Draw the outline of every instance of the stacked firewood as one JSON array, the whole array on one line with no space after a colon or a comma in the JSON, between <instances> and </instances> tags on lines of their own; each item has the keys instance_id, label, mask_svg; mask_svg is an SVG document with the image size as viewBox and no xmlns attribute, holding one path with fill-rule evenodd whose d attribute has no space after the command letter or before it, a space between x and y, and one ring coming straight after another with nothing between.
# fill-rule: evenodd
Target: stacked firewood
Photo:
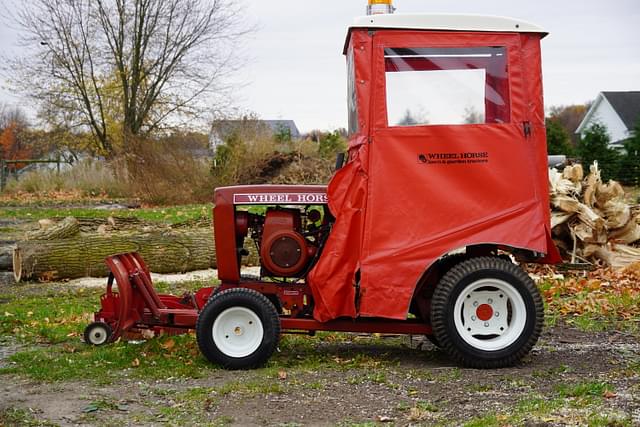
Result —
<instances>
[{"instance_id":1,"label":"stacked firewood","mask_svg":"<svg viewBox=\"0 0 640 427\"><path fill-rule=\"evenodd\" d=\"M640 206L627 203L624 190L618 182L614 181L603 183L597 162L590 166L590 173L585 177L581 164L568 166L561 172L554 169L549 169L550 199L552 208L551 221L553 238L566 261L577 263L587 262L615 267L623 267L633 262L640 261Z\"/></svg>"}]
</instances>

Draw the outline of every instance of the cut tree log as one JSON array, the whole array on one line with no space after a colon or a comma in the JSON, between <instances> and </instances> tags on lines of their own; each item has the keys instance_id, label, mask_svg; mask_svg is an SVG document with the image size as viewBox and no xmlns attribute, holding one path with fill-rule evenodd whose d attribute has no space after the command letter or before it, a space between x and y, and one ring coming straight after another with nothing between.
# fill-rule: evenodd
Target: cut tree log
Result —
<instances>
[{"instance_id":1,"label":"cut tree log","mask_svg":"<svg viewBox=\"0 0 640 427\"><path fill-rule=\"evenodd\" d=\"M121 231L138 229L143 226L148 225L159 225L159 223L151 222L134 217L109 216L104 218L86 217L76 217L81 232L90 233L96 232L100 226L107 226L109 230L116 230ZM54 217L49 220L59 223L65 219L61 217Z\"/></svg>"},{"instance_id":2,"label":"cut tree log","mask_svg":"<svg viewBox=\"0 0 640 427\"><path fill-rule=\"evenodd\" d=\"M10 271L12 267L12 254L14 246L12 245L0 245L0 271Z\"/></svg>"},{"instance_id":3,"label":"cut tree log","mask_svg":"<svg viewBox=\"0 0 640 427\"><path fill-rule=\"evenodd\" d=\"M77 235L80 231L79 223L75 217L66 217L60 222L53 224L42 221L39 222L41 228L33 231L27 232L26 237L27 240L44 240L65 239Z\"/></svg>"},{"instance_id":4,"label":"cut tree log","mask_svg":"<svg viewBox=\"0 0 640 427\"><path fill-rule=\"evenodd\" d=\"M13 252L13 269L16 282L31 280L49 281L63 278L68 279L94 276L99 278L109 273L103 259L113 254L136 251L141 254L151 271L159 273L174 273L213 268L217 266L212 232L210 228L202 228L193 230L143 234L122 233L106 235L84 235L70 238L45 241L18 241ZM247 263L256 263L257 257L255 249L248 247L250 254Z\"/></svg>"},{"instance_id":5,"label":"cut tree log","mask_svg":"<svg viewBox=\"0 0 640 427\"><path fill-rule=\"evenodd\" d=\"M212 230L204 229L190 232L174 233L159 233L142 235L128 234L96 235L86 235L65 239L42 241L18 241L13 253L13 263L14 275L17 282L34 279L47 281L63 278L75 278L91 276L105 276L108 272L104 259L109 256L120 253L139 251L152 271L160 273L182 272L191 270L206 269L215 266Z\"/></svg>"}]
</instances>

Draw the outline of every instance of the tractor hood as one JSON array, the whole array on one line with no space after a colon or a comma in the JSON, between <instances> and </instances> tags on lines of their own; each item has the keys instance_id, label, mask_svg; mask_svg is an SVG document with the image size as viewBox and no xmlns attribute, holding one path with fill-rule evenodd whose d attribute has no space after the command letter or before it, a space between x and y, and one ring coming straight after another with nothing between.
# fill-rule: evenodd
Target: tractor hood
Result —
<instances>
[{"instance_id":1,"label":"tractor hood","mask_svg":"<svg viewBox=\"0 0 640 427\"><path fill-rule=\"evenodd\" d=\"M298 205L313 204L315 205L327 203L327 187L323 185L244 185L238 186L220 187L215 190L215 205L222 203L236 205L260 205L287 204Z\"/></svg>"}]
</instances>

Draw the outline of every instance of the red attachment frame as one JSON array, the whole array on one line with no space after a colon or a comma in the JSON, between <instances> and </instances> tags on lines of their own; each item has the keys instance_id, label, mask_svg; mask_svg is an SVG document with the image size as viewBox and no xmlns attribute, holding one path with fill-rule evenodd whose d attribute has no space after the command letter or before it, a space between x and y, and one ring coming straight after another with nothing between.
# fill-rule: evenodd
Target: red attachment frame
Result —
<instances>
[{"instance_id":1,"label":"red attachment frame","mask_svg":"<svg viewBox=\"0 0 640 427\"><path fill-rule=\"evenodd\" d=\"M105 261L111 271L107 284L106 292L101 298L101 310L94 314L95 321L106 322L113 330L110 341L114 341L124 335L134 335L144 330L173 334L182 333L195 328L199 311L214 291L213 287L205 287L193 294L186 294L181 297L170 295L158 294L153 286L148 268L138 253L127 253L108 257ZM243 281L239 283L223 283L215 291L221 291L237 287L252 289L265 295L287 315L281 315L281 324L283 332L310 331L333 331L370 333L431 334L431 326L418 321L397 321L385 319L338 319L327 322L318 322L311 317L312 296L309 286L304 283L280 283L256 281ZM114 279L117 285L117 293L113 290Z\"/></svg>"},{"instance_id":2,"label":"red attachment frame","mask_svg":"<svg viewBox=\"0 0 640 427\"><path fill-rule=\"evenodd\" d=\"M138 332L143 329L148 329L156 331L166 330L174 333L181 330L185 331L194 327L197 319L198 311L210 295L212 288L204 288L194 295L186 295L182 297L158 294L153 287L149 270L138 253L127 253L108 257L105 261L111 272L108 280L106 293L101 297L101 310L94 315L96 321L108 323L113 332L110 338L112 342L127 332ZM114 278L117 284L118 293L113 291Z\"/></svg>"}]
</instances>

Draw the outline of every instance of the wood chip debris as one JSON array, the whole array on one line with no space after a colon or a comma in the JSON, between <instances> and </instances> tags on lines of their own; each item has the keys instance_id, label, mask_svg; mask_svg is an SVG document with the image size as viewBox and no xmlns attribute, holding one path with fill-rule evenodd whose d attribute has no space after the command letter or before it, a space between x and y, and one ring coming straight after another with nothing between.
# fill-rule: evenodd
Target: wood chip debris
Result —
<instances>
[{"instance_id":1,"label":"wood chip debris","mask_svg":"<svg viewBox=\"0 0 640 427\"><path fill-rule=\"evenodd\" d=\"M568 166L561 172L555 169L549 169L549 187L550 191L552 236L565 260L572 263L585 262L617 268L622 268L634 262L640 261L640 205L629 204L625 199L625 190L616 180L603 183L598 163L594 162L589 169L589 173L586 178L581 164Z\"/></svg>"}]
</instances>

